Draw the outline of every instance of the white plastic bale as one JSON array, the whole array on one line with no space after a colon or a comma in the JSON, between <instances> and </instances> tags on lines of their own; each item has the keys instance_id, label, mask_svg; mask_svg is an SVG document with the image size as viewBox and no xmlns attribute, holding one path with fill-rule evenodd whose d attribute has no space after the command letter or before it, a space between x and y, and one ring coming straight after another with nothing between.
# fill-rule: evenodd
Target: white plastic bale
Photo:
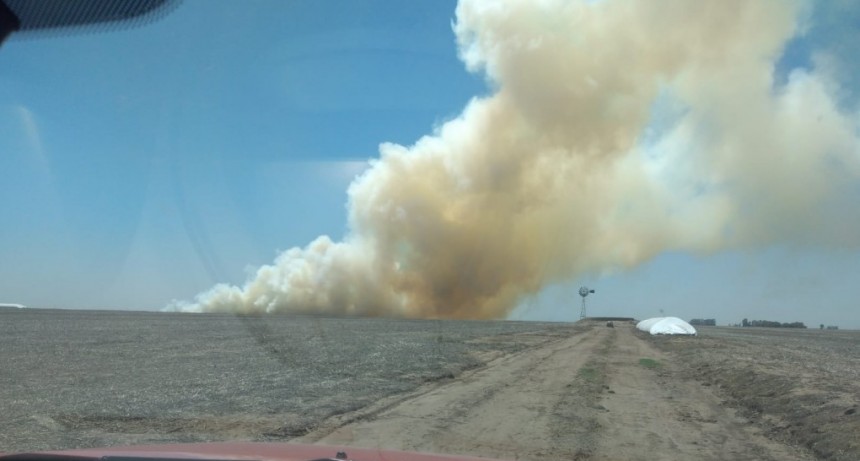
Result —
<instances>
[{"instance_id":1,"label":"white plastic bale","mask_svg":"<svg viewBox=\"0 0 860 461\"><path fill-rule=\"evenodd\" d=\"M697 331L693 326L683 320L676 317L658 317L641 321L637 324L637 328L653 335L696 335Z\"/></svg>"},{"instance_id":2,"label":"white plastic bale","mask_svg":"<svg viewBox=\"0 0 860 461\"><path fill-rule=\"evenodd\" d=\"M637 323L637 328L642 331L649 332L652 326L656 323L663 319L663 317L658 317L656 318L652 318L644 320Z\"/></svg>"}]
</instances>

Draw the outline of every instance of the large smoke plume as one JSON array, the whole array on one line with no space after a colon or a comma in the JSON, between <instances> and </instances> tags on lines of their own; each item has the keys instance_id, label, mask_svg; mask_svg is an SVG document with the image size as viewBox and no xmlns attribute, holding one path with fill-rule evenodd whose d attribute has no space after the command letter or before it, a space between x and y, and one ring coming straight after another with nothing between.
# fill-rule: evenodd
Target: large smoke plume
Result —
<instances>
[{"instance_id":1,"label":"large smoke plume","mask_svg":"<svg viewBox=\"0 0 860 461\"><path fill-rule=\"evenodd\" d=\"M546 0L494 2L463 0L457 8L454 28L462 60L470 71L484 73L494 91L491 96L471 100L460 115L409 147L383 143L378 160L348 188L349 233L341 243L322 235L304 248L291 248L257 271L242 287L219 285L176 308L185 310L255 312L313 312L417 317L504 318L525 295L536 293L545 285L585 274L633 267L666 250L705 252L777 242L855 247L860 239L860 213L854 201L860 196L860 161L857 113L840 103L841 89L821 53L819 65L778 77L775 67L789 40L807 30L810 15L806 4L784 0L692 2L685 0L659 2Z\"/></svg>"}]
</instances>

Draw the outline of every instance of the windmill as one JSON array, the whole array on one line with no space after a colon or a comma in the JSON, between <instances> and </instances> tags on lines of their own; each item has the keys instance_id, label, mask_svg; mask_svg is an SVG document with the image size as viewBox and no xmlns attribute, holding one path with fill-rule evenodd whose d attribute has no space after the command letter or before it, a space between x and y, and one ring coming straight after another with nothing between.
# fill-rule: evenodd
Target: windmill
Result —
<instances>
[{"instance_id":1,"label":"windmill","mask_svg":"<svg viewBox=\"0 0 860 461\"><path fill-rule=\"evenodd\" d=\"M590 294L596 291L590 288L583 286L579 290L579 294L582 298L582 305L580 319L586 318L586 297Z\"/></svg>"}]
</instances>

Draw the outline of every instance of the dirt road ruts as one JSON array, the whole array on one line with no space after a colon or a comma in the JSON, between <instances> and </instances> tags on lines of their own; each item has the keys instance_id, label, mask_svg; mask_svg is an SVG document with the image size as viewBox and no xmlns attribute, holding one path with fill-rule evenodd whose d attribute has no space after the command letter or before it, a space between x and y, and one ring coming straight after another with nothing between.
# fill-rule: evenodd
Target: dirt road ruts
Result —
<instances>
[{"instance_id":1,"label":"dirt road ruts","mask_svg":"<svg viewBox=\"0 0 860 461\"><path fill-rule=\"evenodd\" d=\"M577 334L519 353L498 358L449 382L431 385L410 394L387 400L357 412L332 418L315 431L293 441L470 455L507 459L675 460L682 459L713 460L812 460L807 452L767 439L758 428L723 405L711 389L691 380L673 379L672 368L679 366L634 333L631 324L621 324L612 330L596 323Z\"/></svg>"}]
</instances>

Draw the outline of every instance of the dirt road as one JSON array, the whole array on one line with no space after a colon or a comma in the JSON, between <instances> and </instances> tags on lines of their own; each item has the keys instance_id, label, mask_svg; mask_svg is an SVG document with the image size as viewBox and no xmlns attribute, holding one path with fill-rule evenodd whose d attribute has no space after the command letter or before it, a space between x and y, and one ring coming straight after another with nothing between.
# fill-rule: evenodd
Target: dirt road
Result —
<instances>
[{"instance_id":1,"label":"dirt road","mask_svg":"<svg viewBox=\"0 0 860 461\"><path fill-rule=\"evenodd\" d=\"M470 455L509 459L671 460L686 459L709 460L811 460L808 453L765 438L758 428L723 405L710 389L694 381L678 379L673 370L679 366L634 333L632 324L611 329L594 323L577 334L512 355L500 357L449 382L431 383L415 392L391 398L361 410L330 419L313 432L292 441Z\"/></svg>"}]
</instances>

